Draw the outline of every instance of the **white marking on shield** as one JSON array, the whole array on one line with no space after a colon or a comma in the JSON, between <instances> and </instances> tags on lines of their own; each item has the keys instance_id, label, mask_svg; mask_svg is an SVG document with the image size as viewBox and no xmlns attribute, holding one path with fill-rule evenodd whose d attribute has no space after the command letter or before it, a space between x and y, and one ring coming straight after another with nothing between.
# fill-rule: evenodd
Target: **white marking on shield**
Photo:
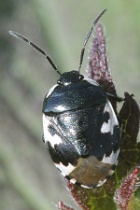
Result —
<instances>
[{"instance_id":1,"label":"white marking on shield","mask_svg":"<svg viewBox=\"0 0 140 210\"><path fill-rule=\"evenodd\" d=\"M49 130L49 126L51 125L50 119L48 119L52 117L49 117L44 114L43 115L43 126L44 136L45 144L48 140L53 148L55 147L53 146L63 143L61 138L56 134L52 135L51 134Z\"/></svg>"},{"instance_id":2,"label":"white marking on shield","mask_svg":"<svg viewBox=\"0 0 140 210\"><path fill-rule=\"evenodd\" d=\"M54 90L56 86L57 88L58 84L57 84L53 86L52 86L49 90L46 96L46 98L48 98Z\"/></svg>"},{"instance_id":3,"label":"white marking on shield","mask_svg":"<svg viewBox=\"0 0 140 210\"><path fill-rule=\"evenodd\" d=\"M107 121L109 122L104 122L101 128L101 133L106 133L110 132L111 134L112 135L113 135L114 127L114 126L118 126L119 125L118 120L111 104L108 100L106 104L107 105L105 105L103 113L108 112L110 117L111 118Z\"/></svg>"},{"instance_id":4,"label":"white marking on shield","mask_svg":"<svg viewBox=\"0 0 140 210\"><path fill-rule=\"evenodd\" d=\"M106 133L111 132L111 125L110 120L109 118L108 122L104 122L101 128L101 133Z\"/></svg>"},{"instance_id":5,"label":"white marking on shield","mask_svg":"<svg viewBox=\"0 0 140 210\"><path fill-rule=\"evenodd\" d=\"M76 179L72 178L71 180L70 178L70 182L74 184L77 182Z\"/></svg>"},{"instance_id":6,"label":"white marking on shield","mask_svg":"<svg viewBox=\"0 0 140 210\"><path fill-rule=\"evenodd\" d=\"M109 155L111 156L108 156L104 155L102 161L100 162L102 162L113 165L117 165L118 161L118 157L120 152L120 150L119 148L116 152L112 151L113 152Z\"/></svg>"},{"instance_id":7,"label":"white marking on shield","mask_svg":"<svg viewBox=\"0 0 140 210\"><path fill-rule=\"evenodd\" d=\"M50 142L53 148L56 146L54 145L62 144L63 143L61 138L57 135L55 133L54 137L53 135L51 139L50 137Z\"/></svg>"},{"instance_id":8,"label":"white marking on shield","mask_svg":"<svg viewBox=\"0 0 140 210\"><path fill-rule=\"evenodd\" d=\"M80 186L86 189L92 189L94 187L92 186L88 186L80 184L82 185ZM70 181L71 181L71 180L70 179Z\"/></svg>"},{"instance_id":9,"label":"white marking on shield","mask_svg":"<svg viewBox=\"0 0 140 210\"><path fill-rule=\"evenodd\" d=\"M61 163L57 164L55 162L55 165L61 172L63 176L66 176L70 174L76 167L75 167L71 164L70 163L66 166Z\"/></svg>"},{"instance_id":10,"label":"white marking on shield","mask_svg":"<svg viewBox=\"0 0 140 210\"><path fill-rule=\"evenodd\" d=\"M107 180L108 179L103 179L105 180L100 180L98 183L97 187L99 187L103 185Z\"/></svg>"}]
</instances>

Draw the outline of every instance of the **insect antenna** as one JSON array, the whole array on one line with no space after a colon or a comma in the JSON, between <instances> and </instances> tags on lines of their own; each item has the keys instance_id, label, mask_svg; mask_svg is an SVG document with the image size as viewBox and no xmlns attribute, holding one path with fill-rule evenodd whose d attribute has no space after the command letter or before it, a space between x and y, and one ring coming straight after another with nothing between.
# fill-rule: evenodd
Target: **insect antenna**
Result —
<instances>
[{"instance_id":1,"label":"insect antenna","mask_svg":"<svg viewBox=\"0 0 140 210\"><path fill-rule=\"evenodd\" d=\"M94 27L98 21L103 15L106 11L108 9L104 9L96 18L93 23L90 29L85 38L83 42L83 47L81 51L80 58L79 66L78 70L80 73L80 71L82 64L84 56L85 48L86 45L93 31Z\"/></svg>"},{"instance_id":2,"label":"insect antenna","mask_svg":"<svg viewBox=\"0 0 140 210\"><path fill-rule=\"evenodd\" d=\"M45 51L32 42L30 41L25 37L18 33L13 31L9 31L9 34L16 38L17 38L26 42L27 43L42 54L44 55L51 65L56 72L60 75L61 75L61 74L52 60L49 55L47 55Z\"/></svg>"}]
</instances>

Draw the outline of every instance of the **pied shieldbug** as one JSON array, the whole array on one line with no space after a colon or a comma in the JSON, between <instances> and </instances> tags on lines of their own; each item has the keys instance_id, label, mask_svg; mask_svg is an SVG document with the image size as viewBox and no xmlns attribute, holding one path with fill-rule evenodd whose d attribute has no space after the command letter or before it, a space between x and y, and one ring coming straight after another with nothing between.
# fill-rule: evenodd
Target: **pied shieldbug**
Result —
<instances>
[{"instance_id":1,"label":"pied shieldbug","mask_svg":"<svg viewBox=\"0 0 140 210\"><path fill-rule=\"evenodd\" d=\"M90 189L90 188L102 186L113 173L118 161L118 158L120 150L120 130L118 120L116 115L105 91L97 82L91 79L87 78L80 74L82 64L86 45L92 33L94 26L105 12L106 8L97 16L84 40L82 50L81 50L79 66L78 70L74 70L61 74L52 60L46 53L46 52L23 36L13 31L9 31L10 34L15 37L26 42L45 56L54 69L60 76L56 84L49 91L45 97L42 110L43 114L43 129L44 131L43 140L47 146L51 157L56 167L71 183L79 185L84 188Z\"/></svg>"}]
</instances>

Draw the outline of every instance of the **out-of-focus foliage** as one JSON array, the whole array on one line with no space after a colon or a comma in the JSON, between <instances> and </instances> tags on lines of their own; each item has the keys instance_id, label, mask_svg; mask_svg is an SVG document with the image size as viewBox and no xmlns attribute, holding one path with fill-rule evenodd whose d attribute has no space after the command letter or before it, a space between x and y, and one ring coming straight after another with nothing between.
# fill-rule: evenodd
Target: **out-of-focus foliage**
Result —
<instances>
[{"instance_id":1,"label":"out-of-focus foliage","mask_svg":"<svg viewBox=\"0 0 140 210\"><path fill-rule=\"evenodd\" d=\"M118 93L122 96L124 92L134 93L138 103L140 102L140 96L139 94L140 84L139 80L140 76L140 27L139 23L140 19L140 7L139 0L130 1L122 0L109 1L87 0L73 0L69 1L61 0L28 0L23 1L19 0L0 0L0 24L1 26L0 35L0 130L0 210L51 210L56 209L55 205L60 199L70 204L71 200L66 190L63 181L59 173L54 167L44 146L41 140L42 130L42 125L41 112L43 99L49 87L56 83L58 76L42 56L24 43L14 39L8 34L8 30L14 30L26 36L34 42L46 50L56 63L60 71L67 71L78 68L80 50L82 46L82 42L93 20L104 8L108 9L102 20L105 26L107 32L109 61L112 73ZM87 60L86 54L81 72L85 72Z\"/></svg>"}]
</instances>

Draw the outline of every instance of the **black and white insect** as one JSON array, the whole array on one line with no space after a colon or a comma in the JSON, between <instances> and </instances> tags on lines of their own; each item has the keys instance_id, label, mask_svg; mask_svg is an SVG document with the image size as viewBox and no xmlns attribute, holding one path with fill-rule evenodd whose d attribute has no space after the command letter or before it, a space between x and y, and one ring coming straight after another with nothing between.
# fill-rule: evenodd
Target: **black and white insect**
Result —
<instances>
[{"instance_id":1,"label":"black and white insect","mask_svg":"<svg viewBox=\"0 0 140 210\"><path fill-rule=\"evenodd\" d=\"M42 112L43 112L43 124L44 136L43 140L47 144L50 155L56 167L71 183L80 185L80 186L88 189L101 186L105 183L108 178L112 175L117 164L120 150L119 146L120 144L120 130L118 120L111 104L108 98L108 95L102 87L94 80L87 78L80 74L80 71L84 55L85 47L92 33L94 26L106 10L103 10L94 21L84 41L82 52L81 50L79 69L61 74L49 56L40 48L18 33L11 31L8 33L26 42L43 54L48 60L52 66L58 73L60 77L57 82L49 91L44 100Z\"/></svg>"}]
</instances>

